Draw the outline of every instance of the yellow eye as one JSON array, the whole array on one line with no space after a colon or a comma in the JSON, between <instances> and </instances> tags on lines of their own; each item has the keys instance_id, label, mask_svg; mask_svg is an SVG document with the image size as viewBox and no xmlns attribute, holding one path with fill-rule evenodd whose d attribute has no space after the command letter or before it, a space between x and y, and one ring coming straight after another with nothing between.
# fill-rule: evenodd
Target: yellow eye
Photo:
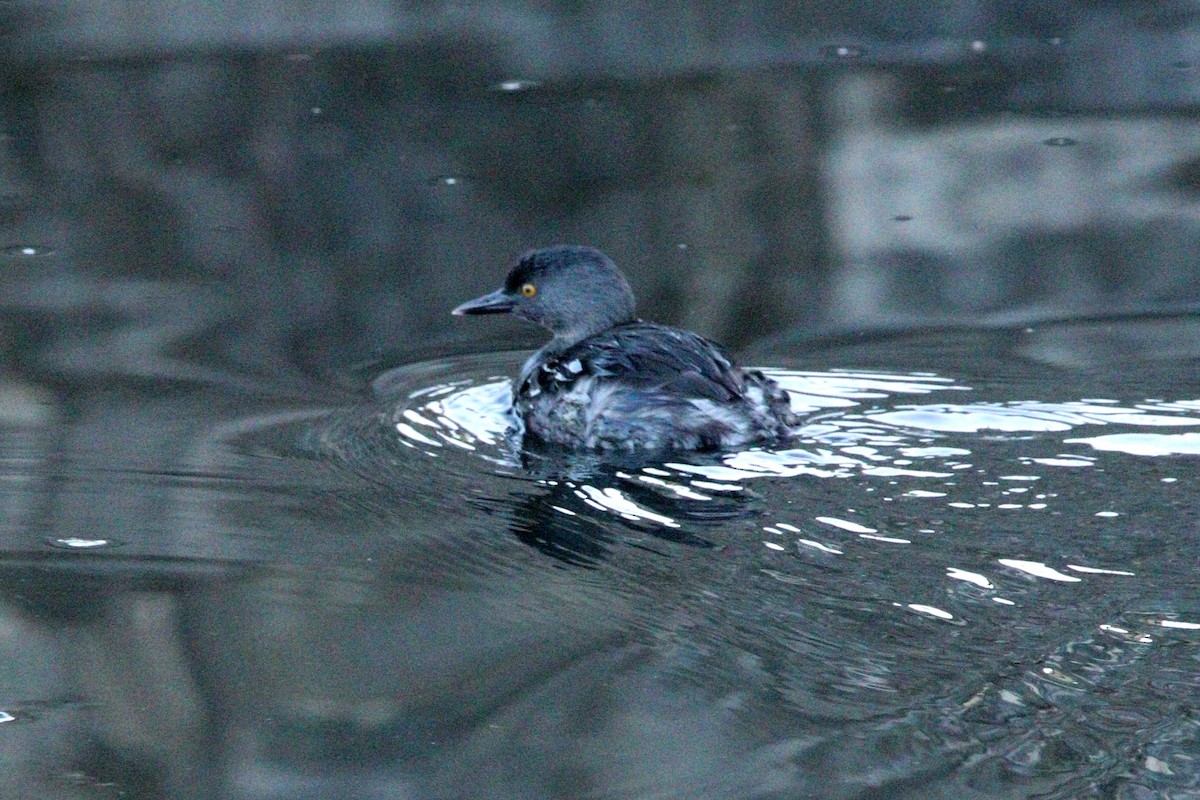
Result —
<instances>
[{"instance_id":1,"label":"yellow eye","mask_svg":"<svg viewBox=\"0 0 1200 800\"><path fill-rule=\"evenodd\" d=\"M525 297L532 297L536 294L537 290L535 285L531 283L525 283L520 288L520 293Z\"/></svg>"}]
</instances>

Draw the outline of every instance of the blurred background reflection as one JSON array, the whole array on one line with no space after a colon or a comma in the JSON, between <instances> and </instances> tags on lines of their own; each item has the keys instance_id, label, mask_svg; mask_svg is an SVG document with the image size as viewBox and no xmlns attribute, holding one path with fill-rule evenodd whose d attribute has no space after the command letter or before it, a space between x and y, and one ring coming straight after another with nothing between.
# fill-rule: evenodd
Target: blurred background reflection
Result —
<instances>
[{"instance_id":1,"label":"blurred background reflection","mask_svg":"<svg viewBox=\"0 0 1200 800\"><path fill-rule=\"evenodd\" d=\"M1146 797L1198 790L1196 713L1176 702L1196 691L1193 665L1152 645L1167 638L1195 649L1200 610L1187 592L1195 535L1189 438L1150 452L1100 453L1034 426L949 435L883 432L864 409L922 401L870 385L814 411L864 414L834 431L810 429L804 453L779 461L809 481L723 485L713 464L640 473L719 500L685 511L628 490L629 474L592 466L555 483L494 442L448 433L424 451L396 438L393 413L417 392L495 386L518 361L450 358L537 345L542 334L505 319L463 324L448 309L496 285L516 252L553 241L599 245L628 272L644 317L692 328L771 366L799 369L796 392L821 392L816 370L864 368L960 381L978 402L1097 401L1175 414L1160 425L1193 425L1200 283L1200 9L1192 2L595 3L505 2L16 2L0 8L0 659L0 794L10 798L841 797ZM1017 565L1072 558L1139 579L1073 587L1046 571L981 575L1001 558ZM853 551L815 521L856 515L909 554ZM843 470L854 458L884 460L898 479L961 474L959 488L888 490L880 472ZM586 502L590 495L646 503L684 528L672 534ZM1054 506L1062 517L965 517L961 508ZM1023 468L1038 501L988 487ZM894 346L883 332L934 332ZM764 558L799 554L796 573ZM807 538L762 549L784 530Z\"/></svg>"}]
</instances>

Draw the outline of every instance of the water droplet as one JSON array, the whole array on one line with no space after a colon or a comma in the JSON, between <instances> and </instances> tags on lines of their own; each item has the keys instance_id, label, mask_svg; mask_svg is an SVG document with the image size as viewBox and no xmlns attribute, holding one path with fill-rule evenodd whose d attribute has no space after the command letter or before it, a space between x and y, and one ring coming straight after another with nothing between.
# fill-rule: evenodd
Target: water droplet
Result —
<instances>
[{"instance_id":1,"label":"water droplet","mask_svg":"<svg viewBox=\"0 0 1200 800\"><path fill-rule=\"evenodd\" d=\"M540 87L541 83L535 80L519 79L509 79L498 82L492 86L493 90L506 93L515 93L528 91Z\"/></svg>"},{"instance_id":2,"label":"water droplet","mask_svg":"<svg viewBox=\"0 0 1200 800\"><path fill-rule=\"evenodd\" d=\"M1065 42L1061 37L1053 36L1055 37L1048 37L1045 42L1050 45L1055 47L1060 46Z\"/></svg>"},{"instance_id":3,"label":"water droplet","mask_svg":"<svg viewBox=\"0 0 1200 800\"><path fill-rule=\"evenodd\" d=\"M310 108L310 113L315 116L319 116L323 113L323 109L318 106L314 106Z\"/></svg>"},{"instance_id":4,"label":"water droplet","mask_svg":"<svg viewBox=\"0 0 1200 800\"><path fill-rule=\"evenodd\" d=\"M687 250L689 246L687 243L678 243L676 246L679 251Z\"/></svg>"},{"instance_id":5,"label":"water droplet","mask_svg":"<svg viewBox=\"0 0 1200 800\"><path fill-rule=\"evenodd\" d=\"M436 186L457 187L463 185L467 180L465 176L455 175L440 175L429 179L428 184Z\"/></svg>"},{"instance_id":6,"label":"water droplet","mask_svg":"<svg viewBox=\"0 0 1200 800\"><path fill-rule=\"evenodd\" d=\"M853 45L832 45L821 48L820 52L823 57L844 60L861 58L866 52L865 48Z\"/></svg>"},{"instance_id":7,"label":"water droplet","mask_svg":"<svg viewBox=\"0 0 1200 800\"><path fill-rule=\"evenodd\" d=\"M6 255L24 257L32 257L48 255L54 252L51 247L39 245L13 245L4 248L2 252Z\"/></svg>"},{"instance_id":8,"label":"water droplet","mask_svg":"<svg viewBox=\"0 0 1200 800\"><path fill-rule=\"evenodd\" d=\"M1077 140L1069 137L1052 137L1047 139L1043 140L1043 144L1054 147L1062 147L1077 145Z\"/></svg>"},{"instance_id":9,"label":"water droplet","mask_svg":"<svg viewBox=\"0 0 1200 800\"><path fill-rule=\"evenodd\" d=\"M120 546L120 542L108 539L86 539L78 537L65 537L61 538L50 538L45 541L50 546L60 549L77 551L106 549Z\"/></svg>"},{"instance_id":10,"label":"water droplet","mask_svg":"<svg viewBox=\"0 0 1200 800\"><path fill-rule=\"evenodd\" d=\"M987 43L981 40L975 40L970 43L971 51L978 54L985 52L987 49Z\"/></svg>"}]
</instances>

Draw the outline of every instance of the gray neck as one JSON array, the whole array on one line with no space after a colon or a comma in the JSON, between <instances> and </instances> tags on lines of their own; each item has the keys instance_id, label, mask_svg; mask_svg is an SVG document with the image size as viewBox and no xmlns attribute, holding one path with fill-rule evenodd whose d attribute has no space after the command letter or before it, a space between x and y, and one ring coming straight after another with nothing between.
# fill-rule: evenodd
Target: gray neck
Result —
<instances>
[{"instance_id":1,"label":"gray neck","mask_svg":"<svg viewBox=\"0 0 1200 800\"><path fill-rule=\"evenodd\" d=\"M585 339L619 324L634 320L635 303L631 290L622 275L615 271L596 274L587 274L577 279L572 291L563 296L549 309L544 309L540 318L534 320L552 332L553 337L541 350L544 355L564 350Z\"/></svg>"}]
</instances>

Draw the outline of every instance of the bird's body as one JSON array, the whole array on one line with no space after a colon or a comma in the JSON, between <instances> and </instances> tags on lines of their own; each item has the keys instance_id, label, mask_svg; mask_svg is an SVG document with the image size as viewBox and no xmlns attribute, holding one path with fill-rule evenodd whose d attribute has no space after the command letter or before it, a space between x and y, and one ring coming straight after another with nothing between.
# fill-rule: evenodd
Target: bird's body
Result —
<instances>
[{"instance_id":1,"label":"bird's body","mask_svg":"<svg viewBox=\"0 0 1200 800\"><path fill-rule=\"evenodd\" d=\"M583 340L561 352L534 355L514 391L514 409L529 431L541 440L574 448L609 450L650 449L706 450L741 445L752 441L785 436L790 410L786 394L760 372L738 370L714 343L690 332L651 323L636 321L618 325Z\"/></svg>"},{"instance_id":2,"label":"bird's body","mask_svg":"<svg viewBox=\"0 0 1200 800\"><path fill-rule=\"evenodd\" d=\"M783 438L796 423L786 392L760 371L739 369L718 346L698 334L633 318L633 296L616 266L597 249L575 246L559 246L527 252L515 262L503 289L458 307L455 314L512 313L550 328L555 337L526 362L514 387L513 410L523 424L526 437L571 449L610 451L669 450L712 450Z\"/></svg>"}]
</instances>

